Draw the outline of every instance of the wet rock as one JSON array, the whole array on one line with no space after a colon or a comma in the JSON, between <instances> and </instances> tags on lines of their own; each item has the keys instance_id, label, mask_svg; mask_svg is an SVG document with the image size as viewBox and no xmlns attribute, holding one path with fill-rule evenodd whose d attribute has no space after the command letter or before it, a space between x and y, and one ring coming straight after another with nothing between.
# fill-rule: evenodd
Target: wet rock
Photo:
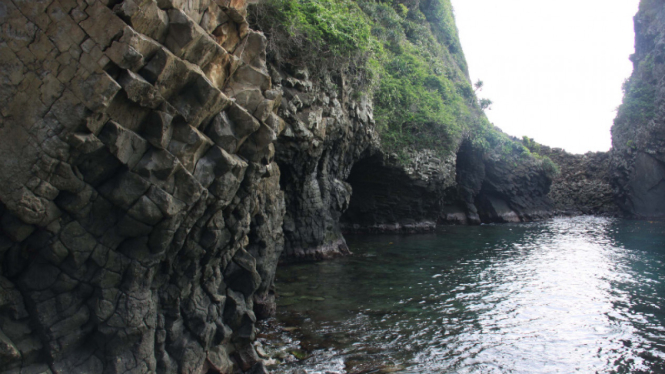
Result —
<instances>
[{"instance_id":1,"label":"wet rock","mask_svg":"<svg viewBox=\"0 0 665 374\"><path fill-rule=\"evenodd\" d=\"M0 330L0 362L4 365L8 365L16 361L20 360L21 355L18 349L10 339Z\"/></svg>"},{"instance_id":2,"label":"wet rock","mask_svg":"<svg viewBox=\"0 0 665 374\"><path fill-rule=\"evenodd\" d=\"M258 356L255 351L253 345L247 344L241 347L234 352L233 356L238 363L241 370L252 373L260 373L261 367L263 367L262 363L259 360Z\"/></svg>"},{"instance_id":3,"label":"wet rock","mask_svg":"<svg viewBox=\"0 0 665 374\"><path fill-rule=\"evenodd\" d=\"M262 362L258 362L252 367L249 373L252 374L269 374L269 372L265 366L266 365Z\"/></svg>"}]
</instances>

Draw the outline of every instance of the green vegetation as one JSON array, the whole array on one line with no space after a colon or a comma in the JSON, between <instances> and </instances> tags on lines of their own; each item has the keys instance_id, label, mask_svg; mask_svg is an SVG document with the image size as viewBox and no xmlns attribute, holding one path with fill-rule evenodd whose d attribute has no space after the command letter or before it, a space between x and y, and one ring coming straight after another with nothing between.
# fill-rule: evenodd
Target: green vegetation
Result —
<instances>
[{"instance_id":1,"label":"green vegetation","mask_svg":"<svg viewBox=\"0 0 665 374\"><path fill-rule=\"evenodd\" d=\"M468 123L478 123L479 110L473 90L468 81L465 61L459 41L449 0L425 0L419 3L402 3L398 1L350 0L269 0L251 8L249 17L254 26L268 34L271 41L269 51L277 61L307 61L310 69L315 72L325 69L345 70L353 74L356 91L363 91L373 97L375 106L375 117L384 148L390 152L402 152L405 147L437 149L442 155L453 151L464 133L469 131Z\"/></svg>"},{"instance_id":2,"label":"green vegetation","mask_svg":"<svg viewBox=\"0 0 665 374\"><path fill-rule=\"evenodd\" d=\"M545 173L551 180L560 174L560 169L558 165L552 161L549 157L545 156L544 156L540 158L541 164L541 166Z\"/></svg>"},{"instance_id":3,"label":"green vegetation","mask_svg":"<svg viewBox=\"0 0 665 374\"><path fill-rule=\"evenodd\" d=\"M364 66L371 51L375 47L371 32L370 22L353 0L267 0L251 8L247 18L254 26L269 36L268 52L273 55L273 60L285 63L305 61L314 72L330 68L335 69L344 68L350 65L360 67Z\"/></svg>"},{"instance_id":4,"label":"green vegetation","mask_svg":"<svg viewBox=\"0 0 665 374\"><path fill-rule=\"evenodd\" d=\"M645 126L655 115L656 79L653 72L654 66L652 55L648 55L646 58L638 63L631 77L625 81L622 87L624 95L622 104L618 109L617 116L614 121L613 132L629 135L639 126Z\"/></svg>"},{"instance_id":5,"label":"green vegetation","mask_svg":"<svg viewBox=\"0 0 665 374\"><path fill-rule=\"evenodd\" d=\"M250 8L249 22L269 36L268 51L273 60L281 63L306 62L313 75L325 69L344 73L357 95L364 94L373 98L375 119L384 150L396 153L403 162L407 162L406 149L433 149L444 157L455 151L463 137L470 138L474 146L502 157L513 157L517 160L528 159L531 154L521 143L507 136L489 122L482 111L492 105L489 99L478 100L468 77L467 67L460 43L450 0L423 0L416 2L401 0L267 0ZM476 90L482 89L482 80L475 85Z\"/></svg>"},{"instance_id":6,"label":"green vegetation","mask_svg":"<svg viewBox=\"0 0 665 374\"><path fill-rule=\"evenodd\" d=\"M481 110L490 109L491 109L491 106L493 103L490 99L484 98L480 99L479 99L478 103Z\"/></svg>"},{"instance_id":7,"label":"green vegetation","mask_svg":"<svg viewBox=\"0 0 665 374\"><path fill-rule=\"evenodd\" d=\"M540 162L541 166L545 173L549 178L554 178L560 174L560 170L559 166L555 163L548 157L540 154L541 150L541 145L533 139L523 135L522 140L522 144L527 148L534 158Z\"/></svg>"},{"instance_id":8,"label":"green vegetation","mask_svg":"<svg viewBox=\"0 0 665 374\"><path fill-rule=\"evenodd\" d=\"M531 152L537 154L541 152L541 145L538 143L532 138L526 137L528 136L523 136L522 141L523 145Z\"/></svg>"}]
</instances>

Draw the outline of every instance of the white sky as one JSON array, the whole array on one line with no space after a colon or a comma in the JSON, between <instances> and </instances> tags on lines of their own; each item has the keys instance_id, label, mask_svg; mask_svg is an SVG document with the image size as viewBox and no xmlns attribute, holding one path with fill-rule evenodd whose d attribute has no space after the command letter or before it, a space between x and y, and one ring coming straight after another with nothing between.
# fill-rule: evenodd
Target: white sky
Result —
<instances>
[{"instance_id":1,"label":"white sky","mask_svg":"<svg viewBox=\"0 0 665 374\"><path fill-rule=\"evenodd\" d=\"M550 1L528 0L452 0L463 49L467 60L472 81L484 80L484 88L476 94L481 98L490 98L494 104L486 113L491 121L508 134L520 137L526 135L545 145L563 148L570 152L605 151L611 147L610 128L622 98L621 84L632 73L632 65L628 58L634 51L634 35L632 19L638 8L638 0L566 0Z\"/></svg>"}]
</instances>

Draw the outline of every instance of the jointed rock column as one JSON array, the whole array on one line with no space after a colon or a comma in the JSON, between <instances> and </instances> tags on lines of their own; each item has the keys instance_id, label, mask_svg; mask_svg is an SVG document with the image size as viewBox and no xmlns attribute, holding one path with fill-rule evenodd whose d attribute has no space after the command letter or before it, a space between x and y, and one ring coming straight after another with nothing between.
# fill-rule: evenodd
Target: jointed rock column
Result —
<instances>
[{"instance_id":1,"label":"jointed rock column","mask_svg":"<svg viewBox=\"0 0 665 374\"><path fill-rule=\"evenodd\" d=\"M4 161L0 165L0 229L0 373L228 373L235 365L244 370L261 370L250 341L254 338L255 310L262 315L271 311L270 288L283 239L281 230L284 205L272 143L284 126L275 113L281 94L272 89L265 61L265 36L248 29L244 1L94 0L3 0L0 4L0 153Z\"/></svg>"}]
</instances>

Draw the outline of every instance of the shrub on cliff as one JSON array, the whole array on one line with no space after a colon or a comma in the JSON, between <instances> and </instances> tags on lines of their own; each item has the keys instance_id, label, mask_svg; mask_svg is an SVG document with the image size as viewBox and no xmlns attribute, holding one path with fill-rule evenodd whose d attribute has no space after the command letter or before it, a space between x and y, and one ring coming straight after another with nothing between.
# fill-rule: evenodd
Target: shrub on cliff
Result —
<instances>
[{"instance_id":1,"label":"shrub on cliff","mask_svg":"<svg viewBox=\"0 0 665 374\"><path fill-rule=\"evenodd\" d=\"M466 76L466 66L459 42L449 0L433 0L399 5L408 7L406 17L396 11L404 8L382 2L359 0L358 5L372 22L372 35L381 46L372 57L377 67L375 71L379 79L374 88L375 117L384 148L388 151L400 153L407 149L433 149L445 156L454 150L473 119L473 109L475 105L475 96Z\"/></svg>"},{"instance_id":2,"label":"shrub on cliff","mask_svg":"<svg viewBox=\"0 0 665 374\"><path fill-rule=\"evenodd\" d=\"M630 78L625 81L622 87L624 95L622 104L618 109L617 117L615 118L612 132L617 134L622 133L631 137L637 127L646 125L655 115L656 106L655 104L657 80L654 76L654 71L653 56L650 55L642 61L636 63L636 67ZM615 144L615 146L621 146L621 144Z\"/></svg>"},{"instance_id":3,"label":"shrub on cliff","mask_svg":"<svg viewBox=\"0 0 665 374\"><path fill-rule=\"evenodd\" d=\"M306 63L314 71L324 68L338 69L350 64L363 65L372 47L372 40L370 32L370 23L355 1L349 0L267 0L251 6L248 15L248 20L253 27L265 33L269 40L268 51L273 61L284 62Z\"/></svg>"},{"instance_id":4,"label":"shrub on cliff","mask_svg":"<svg viewBox=\"0 0 665 374\"><path fill-rule=\"evenodd\" d=\"M267 34L269 41L268 51L273 61L280 63L307 64L310 70L332 69L345 73L356 91L364 91L373 98L377 129L385 151L406 154L408 149L432 149L444 157L455 151L465 135L484 149L501 155L521 146L488 122L468 77L467 67L460 43L450 0L422 0L418 2L406 2L394 0L268 0L251 6L249 19L253 27Z\"/></svg>"},{"instance_id":5,"label":"shrub on cliff","mask_svg":"<svg viewBox=\"0 0 665 374\"><path fill-rule=\"evenodd\" d=\"M522 142L525 147L531 152L537 154L541 152L541 145L538 143L532 138L526 137L528 136L523 136L522 138Z\"/></svg>"},{"instance_id":6,"label":"shrub on cliff","mask_svg":"<svg viewBox=\"0 0 665 374\"><path fill-rule=\"evenodd\" d=\"M545 174L548 178L552 179L556 177L560 174L560 169L558 165L552 161L549 157L545 156L543 156L541 160L541 166Z\"/></svg>"}]
</instances>

